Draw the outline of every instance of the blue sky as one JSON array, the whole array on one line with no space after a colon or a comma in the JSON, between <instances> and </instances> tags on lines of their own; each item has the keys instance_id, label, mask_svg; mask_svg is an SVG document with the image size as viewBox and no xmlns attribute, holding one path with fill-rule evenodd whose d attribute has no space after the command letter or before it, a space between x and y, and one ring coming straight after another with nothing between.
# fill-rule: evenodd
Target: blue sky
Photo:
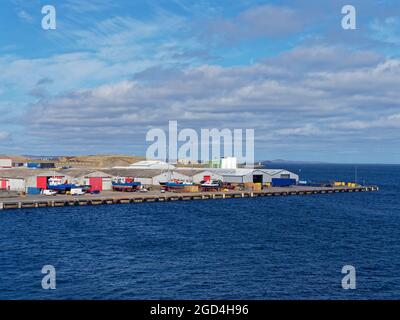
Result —
<instances>
[{"instance_id":1,"label":"blue sky","mask_svg":"<svg viewBox=\"0 0 400 320\"><path fill-rule=\"evenodd\" d=\"M145 134L151 128L165 128L170 120L177 120L180 128L254 128L256 139L256 159L316 160L320 161L400 163L400 94L398 88L400 81L400 4L395 1L316 1L312 0L262 1L241 0L233 1L192 1L180 0L134 1L86 0L40 1L2 0L0 14L0 154L82 154L107 153L144 154L146 149ZM342 30L341 25L341 7L346 4L355 5L357 12L357 30ZM55 6L57 13L57 30L41 29L41 7L48 4Z\"/></svg>"}]
</instances>

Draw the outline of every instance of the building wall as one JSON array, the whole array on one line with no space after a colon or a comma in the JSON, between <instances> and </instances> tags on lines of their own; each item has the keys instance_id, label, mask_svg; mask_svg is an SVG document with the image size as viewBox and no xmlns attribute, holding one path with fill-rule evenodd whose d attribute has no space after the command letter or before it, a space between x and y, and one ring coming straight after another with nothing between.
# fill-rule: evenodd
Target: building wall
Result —
<instances>
[{"instance_id":1,"label":"building wall","mask_svg":"<svg viewBox=\"0 0 400 320\"><path fill-rule=\"evenodd\" d=\"M253 176L254 174L252 173L250 173L242 177L243 184L244 183L253 182ZM258 172L257 175L259 174ZM263 179L264 181L264 176Z\"/></svg>"},{"instance_id":2,"label":"building wall","mask_svg":"<svg viewBox=\"0 0 400 320\"><path fill-rule=\"evenodd\" d=\"M108 191L112 190L112 179L108 177L103 177L102 180L102 190L104 191ZM71 182L84 185L90 185L90 177L79 177L81 178L77 178Z\"/></svg>"},{"instance_id":3,"label":"building wall","mask_svg":"<svg viewBox=\"0 0 400 320\"><path fill-rule=\"evenodd\" d=\"M224 169L236 169L237 167L237 158L233 157L229 157L221 159L221 168Z\"/></svg>"},{"instance_id":4,"label":"building wall","mask_svg":"<svg viewBox=\"0 0 400 320\"><path fill-rule=\"evenodd\" d=\"M269 171L265 171L261 169L256 169L242 176L238 175L223 175L223 181L229 183L252 183L253 181L253 177L256 175L262 175L262 178L263 184L270 182L272 182L273 177L274 178L281 178L281 174L286 174L290 175L290 179L295 179L296 181L300 180L298 175L286 170L275 170L271 172L276 172L275 176L267 172Z\"/></svg>"},{"instance_id":5,"label":"building wall","mask_svg":"<svg viewBox=\"0 0 400 320\"><path fill-rule=\"evenodd\" d=\"M268 174L265 172L261 170L254 170L254 171L247 175L243 177L244 184L245 183L252 183L253 181L253 177L255 176L262 175L262 183L266 184L264 183L270 182L272 181L272 177Z\"/></svg>"},{"instance_id":6,"label":"building wall","mask_svg":"<svg viewBox=\"0 0 400 320\"><path fill-rule=\"evenodd\" d=\"M136 182L139 182L143 185L153 185L153 178L134 178L135 183Z\"/></svg>"},{"instance_id":7,"label":"building wall","mask_svg":"<svg viewBox=\"0 0 400 320\"><path fill-rule=\"evenodd\" d=\"M26 184L24 179L20 178L0 178L0 185L1 189L9 190L12 191L25 192L26 190Z\"/></svg>"},{"instance_id":8,"label":"building wall","mask_svg":"<svg viewBox=\"0 0 400 320\"><path fill-rule=\"evenodd\" d=\"M83 185L89 185L89 178L81 177L72 177L74 178L67 179L67 182L72 184Z\"/></svg>"},{"instance_id":9,"label":"building wall","mask_svg":"<svg viewBox=\"0 0 400 320\"><path fill-rule=\"evenodd\" d=\"M283 178L282 175L289 175L290 179L295 179L298 183L299 179L299 176L296 174L292 172L285 170L283 170L277 174L273 175L271 175L267 174L266 178L269 179L264 182L271 182L273 178Z\"/></svg>"},{"instance_id":10,"label":"building wall","mask_svg":"<svg viewBox=\"0 0 400 320\"><path fill-rule=\"evenodd\" d=\"M25 178L26 186L26 188L31 187L37 188L37 177L51 177L55 174L53 173L49 171L50 172L41 172ZM58 173L56 173L56 177L63 178L61 179L65 179L69 182L71 182L75 178ZM35 171L37 170L32 170Z\"/></svg>"},{"instance_id":11,"label":"building wall","mask_svg":"<svg viewBox=\"0 0 400 320\"><path fill-rule=\"evenodd\" d=\"M12 166L12 160L10 159L0 159L0 168L11 168Z\"/></svg>"},{"instance_id":12,"label":"building wall","mask_svg":"<svg viewBox=\"0 0 400 320\"><path fill-rule=\"evenodd\" d=\"M226 175L228 176L223 176L223 182L230 183L243 183L244 180L242 176L232 176Z\"/></svg>"},{"instance_id":13,"label":"building wall","mask_svg":"<svg viewBox=\"0 0 400 320\"><path fill-rule=\"evenodd\" d=\"M30 176L25 179L26 184L26 188L30 187L35 188L36 188L37 180L36 181L36 176Z\"/></svg>"},{"instance_id":14,"label":"building wall","mask_svg":"<svg viewBox=\"0 0 400 320\"><path fill-rule=\"evenodd\" d=\"M9 180L8 182L9 190L12 191L25 192L26 190L26 184L24 179L17 179L11 178L13 179L7 179Z\"/></svg>"},{"instance_id":15,"label":"building wall","mask_svg":"<svg viewBox=\"0 0 400 320\"><path fill-rule=\"evenodd\" d=\"M110 178L103 178L103 190L107 191L112 190L112 179Z\"/></svg>"},{"instance_id":16,"label":"building wall","mask_svg":"<svg viewBox=\"0 0 400 320\"><path fill-rule=\"evenodd\" d=\"M4 178L0 178L0 189L5 190L9 189L8 188L9 182L8 184L8 179Z\"/></svg>"}]
</instances>

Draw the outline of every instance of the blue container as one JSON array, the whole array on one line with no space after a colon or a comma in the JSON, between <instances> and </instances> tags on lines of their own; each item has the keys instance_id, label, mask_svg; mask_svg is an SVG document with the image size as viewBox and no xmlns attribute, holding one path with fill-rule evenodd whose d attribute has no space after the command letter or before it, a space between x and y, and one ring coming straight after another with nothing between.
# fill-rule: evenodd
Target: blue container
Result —
<instances>
[{"instance_id":1,"label":"blue container","mask_svg":"<svg viewBox=\"0 0 400 320\"><path fill-rule=\"evenodd\" d=\"M30 162L28 163L27 164L27 168L39 168L40 166L40 164L38 163Z\"/></svg>"},{"instance_id":2,"label":"blue container","mask_svg":"<svg viewBox=\"0 0 400 320\"><path fill-rule=\"evenodd\" d=\"M27 193L31 195L36 195L41 194L42 189L40 188L32 187L28 187L27 189Z\"/></svg>"},{"instance_id":3,"label":"blue container","mask_svg":"<svg viewBox=\"0 0 400 320\"><path fill-rule=\"evenodd\" d=\"M289 186L297 184L296 183L296 179L278 178L273 178L272 181L272 186L277 187L285 187Z\"/></svg>"}]
</instances>

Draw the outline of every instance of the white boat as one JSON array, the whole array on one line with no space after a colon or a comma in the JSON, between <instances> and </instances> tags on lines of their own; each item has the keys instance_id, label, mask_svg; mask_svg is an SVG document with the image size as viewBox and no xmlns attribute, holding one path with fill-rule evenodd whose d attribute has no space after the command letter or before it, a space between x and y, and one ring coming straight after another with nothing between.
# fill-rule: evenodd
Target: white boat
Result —
<instances>
[{"instance_id":1,"label":"white boat","mask_svg":"<svg viewBox=\"0 0 400 320\"><path fill-rule=\"evenodd\" d=\"M208 181L204 181L200 183L201 187L210 188L217 188L221 186L221 185L220 181L214 180L210 180Z\"/></svg>"}]
</instances>

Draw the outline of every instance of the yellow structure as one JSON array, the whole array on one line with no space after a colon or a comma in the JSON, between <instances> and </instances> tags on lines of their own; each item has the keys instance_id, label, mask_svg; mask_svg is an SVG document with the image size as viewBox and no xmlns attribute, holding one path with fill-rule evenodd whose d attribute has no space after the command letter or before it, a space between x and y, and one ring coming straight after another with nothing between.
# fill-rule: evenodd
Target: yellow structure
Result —
<instances>
[{"instance_id":1,"label":"yellow structure","mask_svg":"<svg viewBox=\"0 0 400 320\"><path fill-rule=\"evenodd\" d=\"M200 191L199 190L198 186L185 186L183 189L184 192L192 193L196 192Z\"/></svg>"}]
</instances>

